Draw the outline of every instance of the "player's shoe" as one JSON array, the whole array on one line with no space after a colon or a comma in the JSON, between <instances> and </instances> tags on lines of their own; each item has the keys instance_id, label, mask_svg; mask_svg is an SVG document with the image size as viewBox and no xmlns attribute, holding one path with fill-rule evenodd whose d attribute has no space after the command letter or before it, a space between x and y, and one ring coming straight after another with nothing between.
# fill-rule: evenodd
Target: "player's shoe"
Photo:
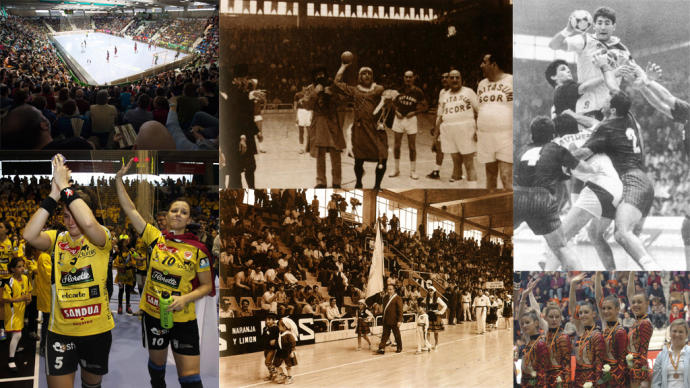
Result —
<instances>
[{"instance_id":1,"label":"player's shoe","mask_svg":"<svg viewBox=\"0 0 690 388\"><path fill-rule=\"evenodd\" d=\"M15 362L14 358L10 358L8 364L9 369L13 372L17 372L18 370L18 368Z\"/></svg>"},{"instance_id":2,"label":"player's shoe","mask_svg":"<svg viewBox=\"0 0 690 388\"><path fill-rule=\"evenodd\" d=\"M6 336L4 328L0 329L0 341L2 341L6 340L7 337Z\"/></svg>"},{"instance_id":3,"label":"player's shoe","mask_svg":"<svg viewBox=\"0 0 690 388\"><path fill-rule=\"evenodd\" d=\"M128 315L133 315L133 312L130 306L127 306L126 311Z\"/></svg>"},{"instance_id":4,"label":"player's shoe","mask_svg":"<svg viewBox=\"0 0 690 388\"><path fill-rule=\"evenodd\" d=\"M419 178L420 177L416 174L417 173L413 171L413 172L410 173L410 178L412 178L414 180L418 180Z\"/></svg>"},{"instance_id":5,"label":"player's shoe","mask_svg":"<svg viewBox=\"0 0 690 388\"><path fill-rule=\"evenodd\" d=\"M122 315L123 314L123 310L122 306L119 306L118 309L118 315Z\"/></svg>"},{"instance_id":6,"label":"player's shoe","mask_svg":"<svg viewBox=\"0 0 690 388\"><path fill-rule=\"evenodd\" d=\"M389 177L398 177L400 175L400 171L398 170L394 171L393 173L389 174Z\"/></svg>"},{"instance_id":7,"label":"player's shoe","mask_svg":"<svg viewBox=\"0 0 690 388\"><path fill-rule=\"evenodd\" d=\"M283 384L293 384L294 381L292 376L287 376L283 382Z\"/></svg>"},{"instance_id":8,"label":"player's shoe","mask_svg":"<svg viewBox=\"0 0 690 388\"><path fill-rule=\"evenodd\" d=\"M435 170L433 171L427 175L427 178L434 179L440 179L440 174L439 170Z\"/></svg>"}]
</instances>

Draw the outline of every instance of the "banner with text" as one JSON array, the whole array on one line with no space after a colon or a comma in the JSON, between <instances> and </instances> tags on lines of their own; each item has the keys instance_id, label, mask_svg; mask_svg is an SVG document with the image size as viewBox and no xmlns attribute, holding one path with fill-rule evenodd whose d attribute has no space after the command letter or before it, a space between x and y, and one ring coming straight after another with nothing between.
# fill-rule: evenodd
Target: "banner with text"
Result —
<instances>
[{"instance_id":1,"label":"banner with text","mask_svg":"<svg viewBox=\"0 0 690 388\"><path fill-rule=\"evenodd\" d=\"M261 333L266 325L264 318L254 317L243 317L241 318L221 318L219 324L219 349L221 357L239 354L249 353L263 350L262 345ZM297 340L297 346L315 343L315 337L313 316L309 315L292 315L288 317L293 320L298 326L299 334Z\"/></svg>"}]
</instances>

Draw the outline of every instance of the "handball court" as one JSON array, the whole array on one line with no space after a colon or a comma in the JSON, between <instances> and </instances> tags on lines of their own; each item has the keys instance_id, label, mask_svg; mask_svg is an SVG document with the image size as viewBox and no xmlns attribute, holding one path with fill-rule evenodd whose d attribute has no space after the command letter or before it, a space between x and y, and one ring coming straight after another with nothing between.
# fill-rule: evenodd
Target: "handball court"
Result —
<instances>
[{"instance_id":1,"label":"handball court","mask_svg":"<svg viewBox=\"0 0 690 388\"><path fill-rule=\"evenodd\" d=\"M260 188L307 188L316 186L316 160L307 153L300 154L299 131L296 125L296 111L278 112L264 112L262 113L263 121L263 142L257 144L260 149L267 152L256 154L257 169L255 175L255 187ZM436 116L427 114L418 116L419 127L416 136L417 165L416 170L419 180L410 179L409 153L407 135L403 135L401 148L400 175L394 178L388 176L394 169L394 133L387 129L389 150L386 173L382 183L382 188L454 188L486 188L484 165L477 162L475 156L475 167L477 171L477 182L469 182L465 179L467 171L463 168L463 180L452 183L448 181L452 174L453 166L450 154L445 155L440 173L441 180L432 179L425 177L436 167L435 154L431 150L433 139L430 132ZM342 188L355 188L354 159L344 150L341 154L342 176ZM363 182L364 188L373 188L375 180L375 163L365 163ZM343 132L352 124L353 116L352 112L338 112L342 122L344 115ZM326 172L328 187L332 187L331 162L327 154L326 159ZM345 131L344 136L349 149L350 143L349 133ZM498 188L502 187L499 179Z\"/></svg>"},{"instance_id":2,"label":"handball court","mask_svg":"<svg viewBox=\"0 0 690 388\"><path fill-rule=\"evenodd\" d=\"M356 352L357 338L296 347L296 351L299 364L291 369L295 387L476 387L480 386L495 387L512 387L511 366L512 330L502 329L492 331L482 335L475 334L475 322L451 326L447 325L439 337L439 344L436 350L415 355L416 347L415 330L402 331L403 353L395 353L395 347L387 347L385 355L378 355L367 349L364 339L362 350ZM263 362L263 351L220 358L220 388L241 387L268 387L276 384L263 379L269 374ZM373 350L378 346L379 337L370 335Z\"/></svg>"},{"instance_id":3,"label":"handball court","mask_svg":"<svg viewBox=\"0 0 690 388\"><path fill-rule=\"evenodd\" d=\"M87 38L84 32L78 33L54 35L53 38L63 49L81 68L88 76L91 82L101 85L110 83L115 80L141 73L153 67L153 52L160 54L158 65L174 62L176 51L154 46L148 51L148 44L143 42L137 42L137 53L134 53L134 40L103 33L93 32L89 33ZM180 53L178 59L185 58L188 54ZM110 60L106 61L106 49L110 54ZM81 44L85 39L87 43L86 48L82 48ZM116 45L118 50L117 56L113 53Z\"/></svg>"},{"instance_id":4,"label":"handball court","mask_svg":"<svg viewBox=\"0 0 690 388\"><path fill-rule=\"evenodd\" d=\"M683 217L648 217L644 225L640 237L648 251L663 270L681 270L686 269L685 249L681 235L681 229ZM514 271L542 271L539 261L555 260L553 256L548 258L545 253L550 250L541 236L535 236L525 223L515 230L513 239L515 248L514 253ZM586 268L590 270L605 270L593 246L588 240L586 227L570 241L569 246L573 249L582 268ZM612 249L617 270L629 270L638 271L642 269L613 238L613 231L612 226L607 232L607 240Z\"/></svg>"}]
</instances>

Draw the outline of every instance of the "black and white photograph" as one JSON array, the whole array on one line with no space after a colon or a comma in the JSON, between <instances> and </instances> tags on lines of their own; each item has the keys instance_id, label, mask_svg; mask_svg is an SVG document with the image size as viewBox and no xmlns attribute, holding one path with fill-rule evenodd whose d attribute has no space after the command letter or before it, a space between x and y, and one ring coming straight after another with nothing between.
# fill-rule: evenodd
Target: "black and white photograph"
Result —
<instances>
[{"instance_id":1,"label":"black and white photograph","mask_svg":"<svg viewBox=\"0 0 690 388\"><path fill-rule=\"evenodd\" d=\"M221 184L229 188L305 187L324 188L466 188L511 189L513 92L511 39L512 33L512 7L510 1L391 0L353 1L220 1L220 36L224 43L220 61L226 71L221 74L221 156L227 165Z\"/></svg>"},{"instance_id":2,"label":"black and white photograph","mask_svg":"<svg viewBox=\"0 0 690 388\"><path fill-rule=\"evenodd\" d=\"M514 11L514 62L516 96L514 121L515 165L515 270L687 270L690 266L690 168L688 77L690 54L687 43L690 31L686 16L690 11L690 3L678 0L646 1L549 1L522 0L516 3Z\"/></svg>"},{"instance_id":3,"label":"black and white photograph","mask_svg":"<svg viewBox=\"0 0 690 388\"><path fill-rule=\"evenodd\" d=\"M222 190L220 197L220 388L291 384L300 387L409 386L446 387L506 386L511 381L512 307L512 191L407 189L403 190L272 189L268 190Z\"/></svg>"}]
</instances>

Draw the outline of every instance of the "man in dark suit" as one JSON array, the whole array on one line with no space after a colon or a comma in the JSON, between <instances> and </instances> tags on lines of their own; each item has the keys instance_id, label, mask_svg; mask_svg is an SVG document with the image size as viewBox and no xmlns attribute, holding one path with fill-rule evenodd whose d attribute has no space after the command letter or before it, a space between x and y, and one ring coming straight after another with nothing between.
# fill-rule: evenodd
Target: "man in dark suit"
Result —
<instances>
[{"instance_id":1,"label":"man in dark suit","mask_svg":"<svg viewBox=\"0 0 690 388\"><path fill-rule=\"evenodd\" d=\"M254 173L256 169L255 155L257 151L254 135L258 134L258 129L254 120L254 104L249 92L253 88L248 78L248 64L236 64L233 69L233 78L228 94L230 103L228 116L229 130L228 162L229 166L229 188L242 188L241 176L243 172L249 188L254 188Z\"/></svg>"},{"instance_id":2,"label":"man in dark suit","mask_svg":"<svg viewBox=\"0 0 690 388\"><path fill-rule=\"evenodd\" d=\"M454 325L454 320L456 316L457 307L459 303L458 302L460 295L459 290L457 286L452 288L450 295L450 299L448 305L449 310L448 325Z\"/></svg>"},{"instance_id":3,"label":"man in dark suit","mask_svg":"<svg viewBox=\"0 0 690 388\"><path fill-rule=\"evenodd\" d=\"M383 331L377 353L380 354L385 354L385 347L390 335L391 331L393 331L397 346L396 354L402 352L402 342L399 328L402 322L403 313L401 297L395 293L395 288L393 284L388 284L387 289L387 294L383 299L383 304L384 308L383 313Z\"/></svg>"}]
</instances>

